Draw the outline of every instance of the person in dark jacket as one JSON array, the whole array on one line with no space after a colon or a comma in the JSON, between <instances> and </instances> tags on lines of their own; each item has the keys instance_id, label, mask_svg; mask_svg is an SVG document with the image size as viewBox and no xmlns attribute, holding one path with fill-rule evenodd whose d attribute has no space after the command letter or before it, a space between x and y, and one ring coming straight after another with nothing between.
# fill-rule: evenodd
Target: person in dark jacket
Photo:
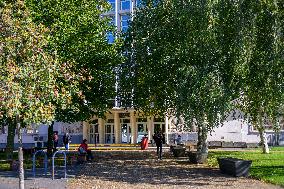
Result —
<instances>
[{"instance_id":1,"label":"person in dark jacket","mask_svg":"<svg viewBox=\"0 0 284 189\"><path fill-rule=\"evenodd\" d=\"M163 140L164 142L163 136L161 132L162 131L158 131L158 133L156 133L153 137L154 140L156 144L157 148L157 153L158 159L160 159L161 161L162 157L162 148Z\"/></svg>"},{"instance_id":2,"label":"person in dark jacket","mask_svg":"<svg viewBox=\"0 0 284 189\"><path fill-rule=\"evenodd\" d=\"M56 151L58 146L58 133L56 132L54 132L53 137L53 141L54 151Z\"/></svg>"},{"instance_id":3,"label":"person in dark jacket","mask_svg":"<svg viewBox=\"0 0 284 189\"><path fill-rule=\"evenodd\" d=\"M69 150L69 145L71 138L69 134L67 133L65 133L63 137L63 143L66 150Z\"/></svg>"}]
</instances>

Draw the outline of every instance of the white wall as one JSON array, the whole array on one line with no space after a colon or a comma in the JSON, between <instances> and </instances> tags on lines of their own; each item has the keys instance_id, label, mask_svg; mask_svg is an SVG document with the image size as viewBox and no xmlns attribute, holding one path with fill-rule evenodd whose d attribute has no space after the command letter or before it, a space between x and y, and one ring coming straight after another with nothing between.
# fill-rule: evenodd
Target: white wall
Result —
<instances>
[{"instance_id":1,"label":"white wall","mask_svg":"<svg viewBox=\"0 0 284 189\"><path fill-rule=\"evenodd\" d=\"M224 126L218 126L220 127L214 129L208 137L208 141L220 141L231 142L229 141L238 142L257 143L259 142L259 138L257 134L258 133L251 133L250 130L250 126L245 122L241 120L229 120L231 121L227 121L222 125Z\"/></svg>"}]
</instances>

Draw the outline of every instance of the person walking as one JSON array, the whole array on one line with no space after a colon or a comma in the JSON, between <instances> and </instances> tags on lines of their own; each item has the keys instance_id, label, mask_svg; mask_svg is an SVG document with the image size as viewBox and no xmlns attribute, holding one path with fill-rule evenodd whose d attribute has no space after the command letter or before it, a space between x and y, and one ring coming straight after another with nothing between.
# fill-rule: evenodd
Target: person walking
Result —
<instances>
[{"instance_id":1,"label":"person walking","mask_svg":"<svg viewBox=\"0 0 284 189\"><path fill-rule=\"evenodd\" d=\"M69 134L67 133L65 133L63 137L63 142L65 149L65 150L69 150L69 145L71 138Z\"/></svg>"},{"instance_id":2,"label":"person walking","mask_svg":"<svg viewBox=\"0 0 284 189\"><path fill-rule=\"evenodd\" d=\"M156 133L153 137L154 140L156 144L157 148L157 153L158 159L160 159L161 161L162 157L162 148L163 140L163 136L160 130L159 129L158 133Z\"/></svg>"}]
</instances>

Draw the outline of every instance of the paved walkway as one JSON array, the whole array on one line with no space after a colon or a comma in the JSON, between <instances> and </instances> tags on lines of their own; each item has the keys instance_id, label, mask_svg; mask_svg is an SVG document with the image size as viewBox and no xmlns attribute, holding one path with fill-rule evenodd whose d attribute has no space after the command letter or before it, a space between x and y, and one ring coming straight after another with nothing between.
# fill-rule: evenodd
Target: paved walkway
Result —
<instances>
[{"instance_id":1,"label":"paved walkway","mask_svg":"<svg viewBox=\"0 0 284 189\"><path fill-rule=\"evenodd\" d=\"M77 168L77 167L70 167L67 171L67 175L68 175L67 179L64 179L64 170L60 167L58 171L57 169L55 175L55 180L52 180L51 171L49 170L47 175L43 175L43 169L37 169L36 176L36 178L34 178L31 170L25 170L25 189L63 189L67 188L67 183L70 178L74 178L75 177L74 173ZM17 172L7 171L0 171L0 189L18 189L19 187L18 173Z\"/></svg>"}]
</instances>

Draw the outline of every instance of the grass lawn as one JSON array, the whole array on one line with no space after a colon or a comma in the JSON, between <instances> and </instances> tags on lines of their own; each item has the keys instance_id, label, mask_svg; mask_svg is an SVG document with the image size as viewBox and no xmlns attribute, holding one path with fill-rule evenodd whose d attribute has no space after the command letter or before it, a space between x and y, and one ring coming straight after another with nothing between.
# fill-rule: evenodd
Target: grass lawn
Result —
<instances>
[{"instance_id":1,"label":"grass lawn","mask_svg":"<svg viewBox=\"0 0 284 189\"><path fill-rule=\"evenodd\" d=\"M263 181L275 184L282 186L284 186L284 147L275 147L271 149L270 154L262 154L260 148L255 151L237 151L239 152L233 151L235 152L227 151L215 151L209 152L208 164L213 167L218 167L217 158L220 157L232 157L249 160L252 160L252 166L250 170L250 175L251 177L259 179Z\"/></svg>"}]
</instances>

